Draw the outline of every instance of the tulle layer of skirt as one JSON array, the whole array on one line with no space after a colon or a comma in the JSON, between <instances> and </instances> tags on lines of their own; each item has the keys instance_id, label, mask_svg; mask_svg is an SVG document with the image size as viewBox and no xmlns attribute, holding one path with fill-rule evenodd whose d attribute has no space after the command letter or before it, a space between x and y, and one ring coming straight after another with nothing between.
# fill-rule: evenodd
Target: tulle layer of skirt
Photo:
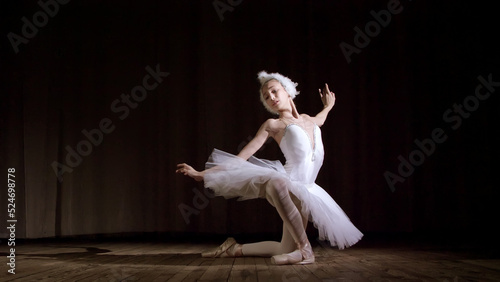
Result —
<instances>
[{"instance_id":1,"label":"tulle layer of skirt","mask_svg":"<svg viewBox=\"0 0 500 282\"><path fill-rule=\"evenodd\" d=\"M286 180L290 192L301 201L302 213L306 214L310 220L318 230L320 240L328 240L331 246L336 246L340 249L351 246L360 240L363 235L352 223L341 208L325 190L315 183L307 183L291 180L281 162L265 160L252 157L246 161L234 155L215 149L206 164L206 169L213 168L204 175L204 186L214 191L215 195L227 198L237 198L241 200L246 200L258 198L266 198L266 186L270 180L279 178Z\"/></svg>"}]
</instances>

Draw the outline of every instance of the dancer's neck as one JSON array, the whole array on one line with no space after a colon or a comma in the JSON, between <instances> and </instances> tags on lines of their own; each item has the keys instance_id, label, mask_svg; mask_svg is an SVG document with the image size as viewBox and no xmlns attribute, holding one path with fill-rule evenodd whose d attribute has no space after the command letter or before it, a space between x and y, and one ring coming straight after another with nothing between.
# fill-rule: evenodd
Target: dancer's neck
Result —
<instances>
[{"instance_id":1,"label":"dancer's neck","mask_svg":"<svg viewBox=\"0 0 500 282\"><path fill-rule=\"evenodd\" d=\"M279 117L280 119L293 120L297 120L301 119L300 114L299 116L298 112L284 111L279 113Z\"/></svg>"},{"instance_id":2,"label":"dancer's neck","mask_svg":"<svg viewBox=\"0 0 500 282\"><path fill-rule=\"evenodd\" d=\"M282 119L291 119L295 120L300 119L300 115L298 112L292 99L290 99L290 107L282 110L282 111L279 112L279 118Z\"/></svg>"}]
</instances>

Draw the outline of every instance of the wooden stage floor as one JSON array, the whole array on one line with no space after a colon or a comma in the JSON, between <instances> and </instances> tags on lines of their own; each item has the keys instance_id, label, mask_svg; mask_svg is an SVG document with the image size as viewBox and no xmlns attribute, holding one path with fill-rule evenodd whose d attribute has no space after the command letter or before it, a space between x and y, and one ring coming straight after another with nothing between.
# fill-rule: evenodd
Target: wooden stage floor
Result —
<instances>
[{"instance_id":1,"label":"wooden stage floor","mask_svg":"<svg viewBox=\"0 0 500 282\"><path fill-rule=\"evenodd\" d=\"M311 265L277 266L271 264L269 258L248 257L244 258L201 258L200 251L218 246L214 243L162 242L155 241L119 240L43 240L21 241L16 247L16 275L9 274L5 263L8 250L6 244L2 244L1 252L3 272L0 276L0 281L448 281L452 282L467 281L500 281L500 256L496 250L481 248L448 245L444 243L428 243L410 240L394 242L367 238L351 248L341 251L337 249L327 248L317 242L313 242L317 262Z\"/></svg>"}]
</instances>

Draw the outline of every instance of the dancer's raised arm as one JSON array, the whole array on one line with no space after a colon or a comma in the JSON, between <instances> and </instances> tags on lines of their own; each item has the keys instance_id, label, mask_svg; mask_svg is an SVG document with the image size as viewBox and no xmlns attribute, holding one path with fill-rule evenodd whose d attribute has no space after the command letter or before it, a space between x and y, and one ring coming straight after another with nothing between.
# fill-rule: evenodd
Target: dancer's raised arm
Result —
<instances>
[{"instance_id":1,"label":"dancer's raised arm","mask_svg":"<svg viewBox=\"0 0 500 282\"><path fill-rule=\"evenodd\" d=\"M319 125L317 126L322 126L326 120L328 114L333 107L335 103L336 97L335 99L335 94L329 90L328 86L329 85L325 83L325 88L324 86L323 91L319 88L319 93L324 106L323 110L319 112L316 116L312 117L311 118L315 124Z\"/></svg>"}]
</instances>

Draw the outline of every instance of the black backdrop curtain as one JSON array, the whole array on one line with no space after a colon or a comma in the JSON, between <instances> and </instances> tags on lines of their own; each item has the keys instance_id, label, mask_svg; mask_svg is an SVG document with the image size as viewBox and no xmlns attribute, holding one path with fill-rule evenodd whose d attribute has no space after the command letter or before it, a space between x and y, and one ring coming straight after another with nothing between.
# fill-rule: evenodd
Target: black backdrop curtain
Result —
<instances>
[{"instance_id":1,"label":"black backdrop curtain","mask_svg":"<svg viewBox=\"0 0 500 282\"><path fill-rule=\"evenodd\" d=\"M326 82L336 94L337 102L322 130L326 153L324 165L317 181L339 204L362 232L430 232L483 233L498 214L498 187L494 168L498 158L498 86L483 86L481 100L475 96L480 76L487 81L500 81L498 46L495 40L498 26L491 7L464 1L289 1L144 1L42 1L51 14L35 1L9 1L2 6L1 93L1 169L3 177L7 179L7 168L16 168L16 213L18 238L34 238L97 234L167 232L190 233L280 233L281 222L277 214L265 200L240 202L211 197L198 183L174 173L176 163L187 162L200 170L214 147L236 154L270 116L260 104L256 76L258 71L280 72L298 82L301 93L295 100L299 111L313 115L323 107L316 90ZM258 157L283 160L276 144L270 141L257 153ZM0 221L7 221L7 187L2 184ZM434 136L442 143L422 148L414 142L433 138L433 130L444 131ZM413 158L414 171L397 171L403 159ZM358 37L356 27L372 36ZM29 30L23 17L38 30ZM394 11L389 18L380 10ZM453 104L462 105L461 113ZM384 23L375 24L376 16Z\"/></svg>"}]
</instances>

